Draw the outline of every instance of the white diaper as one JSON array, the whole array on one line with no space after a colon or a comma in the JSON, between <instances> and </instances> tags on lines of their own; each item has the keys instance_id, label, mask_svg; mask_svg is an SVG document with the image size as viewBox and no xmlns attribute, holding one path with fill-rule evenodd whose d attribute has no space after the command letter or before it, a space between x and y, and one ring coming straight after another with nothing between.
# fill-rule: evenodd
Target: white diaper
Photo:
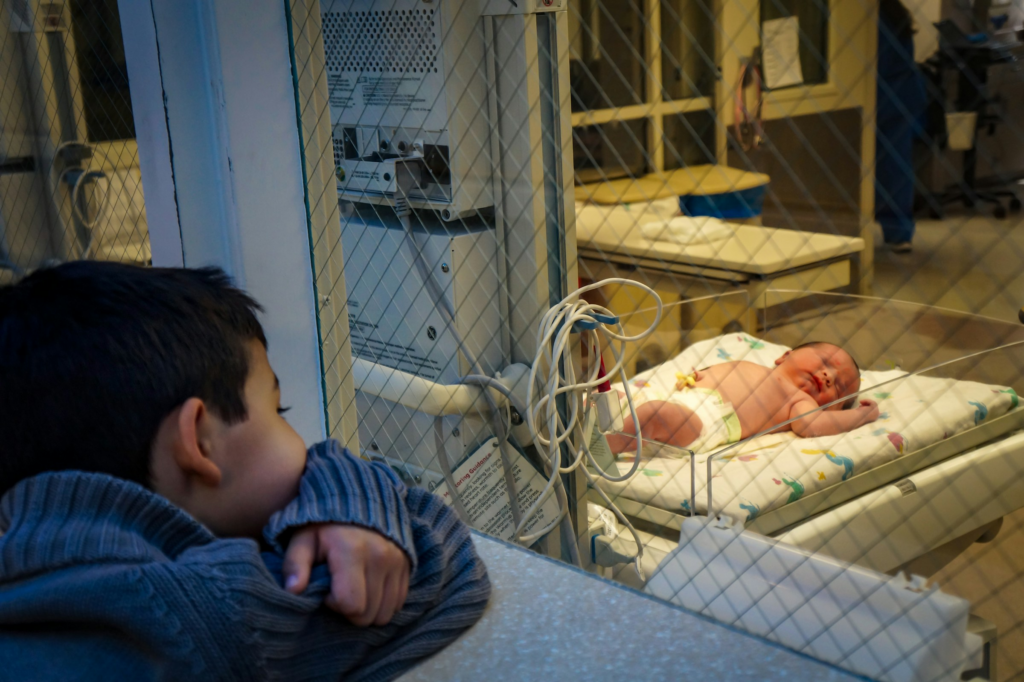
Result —
<instances>
[{"instance_id":1,"label":"white diaper","mask_svg":"<svg viewBox=\"0 0 1024 682\"><path fill-rule=\"evenodd\" d=\"M697 453L708 453L725 444L738 442L742 436L742 428L732 404L724 400L717 390L691 387L669 392L661 391L648 386L632 392L634 406L638 407L653 400L660 400L686 407L694 412L702 421L702 429L698 438L685 449L644 439L643 453L650 456L681 457L688 455L687 449ZM620 396L624 417L629 417L629 408L624 395Z\"/></svg>"}]
</instances>

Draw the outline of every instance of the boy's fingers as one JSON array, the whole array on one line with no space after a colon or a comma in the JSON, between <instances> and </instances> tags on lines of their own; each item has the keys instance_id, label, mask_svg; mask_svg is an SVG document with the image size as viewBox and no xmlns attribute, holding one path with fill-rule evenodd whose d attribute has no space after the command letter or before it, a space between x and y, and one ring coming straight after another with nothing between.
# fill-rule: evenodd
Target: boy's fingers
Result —
<instances>
[{"instance_id":1,"label":"boy's fingers","mask_svg":"<svg viewBox=\"0 0 1024 682\"><path fill-rule=\"evenodd\" d=\"M395 605L395 612L399 611L403 608L408 595L408 592L410 584L410 563L405 559L398 586L399 590L398 598Z\"/></svg>"},{"instance_id":2,"label":"boy's fingers","mask_svg":"<svg viewBox=\"0 0 1024 682\"><path fill-rule=\"evenodd\" d=\"M289 593L298 594L306 589L310 573L316 554L317 545L316 530L312 528L307 528L294 534L285 553L283 564L283 572L285 580L285 588Z\"/></svg>"},{"instance_id":3,"label":"boy's fingers","mask_svg":"<svg viewBox=\"0 0 1024 682\"><path fill-rule=\"evenodd\" d=\"M382 590L382 597L379 607L373 620L373 625L382 626L390 622L395 613L397 600L399 596L399 587L398 582L400 575L389 573L384 580Z\"/></svg>"},{"instance_id":4,"label":"boy's fingers","mask_svg":"<svg viewBox=\"0 0 1024 682\"><path fill-rule=\"evenodd\" d=\"M326 600L329 607L345 616L356 625L362 625L357 619L366 611L367 597L366 593L365 558L360 552L329 551L327 559L331 576L331 594Z\"/></svg>"},{"instance_id":5,"label":"boy's fingers","mask_svg":"<svg viewBox=\"0 0 1024 682\"><path fill-rule=\"evenodd\" d=\"M382 604L374 623L378 625L384 625L390 622L399 611L403 608L408 595L410 580L410 564L407 558L399 551L394 564L394 569L388 572L384 587Z\"/></svg>"},{"instance_id":6,"label":"boy's fingers","mask_svg":"<svg viewBox=\"0 0 1024 682\"><path fill-rule=\"evenodd\" d=\"M384 597L384 589L385 579L379 575L368 576L366 583L366 599L365 608L362 613L349 619L355 624L362 626L367 626L375 623L380 612Z\"/></svg>"}]
</instances>

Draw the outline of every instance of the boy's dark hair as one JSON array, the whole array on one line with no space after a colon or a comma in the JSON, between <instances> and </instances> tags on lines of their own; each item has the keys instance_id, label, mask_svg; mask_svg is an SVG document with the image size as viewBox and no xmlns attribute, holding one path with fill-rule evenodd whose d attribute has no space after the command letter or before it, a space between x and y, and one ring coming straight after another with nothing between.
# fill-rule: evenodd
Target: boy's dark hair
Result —
<instances>
[{"instance_id":1,"label":"boy's dark hair","mask_svg":"<svg viewBox=\"0 0 1024 682\"><path fill-rule=\"evenodd\" d=\"M858 375L858 381L861 373L861 370L856 360L850 352L833 343L821 341L811 341L800 344L791 349L795 351L802 348L822 346L825 345L834 346L843 350L847 353L853 363ZM855 395L842 404L842 410L846 410L853 409L858 404L857 396Z\"/></svg>"},{"instance_id":2,"label":"boy's dark hair","mask_svg":"<svg viewBox=\"0 0 1024 682\"><path fill-rule=\"evenodd\" d=\"M231 424L246 419L244 388L249 370L248 340L258 340L266 346L266 338L255 313L261 308L218 268L194 269L148 268L105 262L74 262L34 272L16 284L0 288L0 432L4 440L0 468L0 493L22 480L46 471L79 470L104 473L150 486L150 451L161 421L191 396L200 397L220 417Z\"/></svg>"}]
</instances>

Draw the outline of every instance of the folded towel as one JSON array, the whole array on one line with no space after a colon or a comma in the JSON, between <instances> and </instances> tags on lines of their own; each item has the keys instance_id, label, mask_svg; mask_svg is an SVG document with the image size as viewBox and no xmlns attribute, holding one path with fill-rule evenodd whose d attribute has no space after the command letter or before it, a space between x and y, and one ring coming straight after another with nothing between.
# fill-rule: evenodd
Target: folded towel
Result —
<instances>
[{"instance_id":1,"label":"folded towel","mask_svg":"<svg viewBox=\"0 0 1024 682\"><path fill-rule=\"evenodd\" d=\"M728 224L717 218L706 216L679 216L668 220L648 222L640 226L641 234L650 241L661 241L670 242L682 245L699 244L724 240L732 236L734 231Z\"/></svg>"}]
</instances>

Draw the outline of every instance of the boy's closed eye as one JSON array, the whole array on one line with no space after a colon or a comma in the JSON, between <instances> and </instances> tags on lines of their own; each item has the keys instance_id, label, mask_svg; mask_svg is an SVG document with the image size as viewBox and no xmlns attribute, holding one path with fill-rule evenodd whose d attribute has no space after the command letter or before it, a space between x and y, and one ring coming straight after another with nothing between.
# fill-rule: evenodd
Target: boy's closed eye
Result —
<instances>
[{"instance_id":1,"label":"boy's closed eye","mask_svg":"<svg viewBox=\"0 0 1024 682\"><path fill-rule=\"evenodd\" d=\"M276 396L278 405L276 408L277 415L283 415L288 412L291 408L290 406L286 407L281 407L280 404L280 382L275 372L274 377L274 395Z\"/></svg>"}]
</instances>

